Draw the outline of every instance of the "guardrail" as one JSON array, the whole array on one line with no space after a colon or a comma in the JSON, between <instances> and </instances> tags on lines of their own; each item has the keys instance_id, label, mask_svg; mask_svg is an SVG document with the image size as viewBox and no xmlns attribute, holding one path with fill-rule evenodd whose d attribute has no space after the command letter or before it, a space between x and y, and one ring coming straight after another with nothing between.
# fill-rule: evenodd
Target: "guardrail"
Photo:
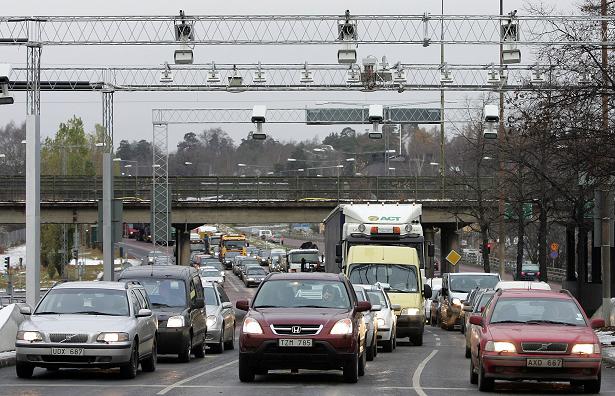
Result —
<instances>
[{"instance_id":1,"label":"guardrail","mask_svg":"<svg viewBox=\"0 0 615 396\"><path fill-rule=\"evenodd\" d=\"M561 282L565 279L566 275L566 270L562 268L547 266L547 276L550 281ZM482 258L478 260L468 260L464 256L462 263L468 265L483 268ZM490 257L490 266L491 272L499 272L499 259L496 257ZM516 263L514 262L507 261L505 265L505 272L511 274L515 273L515 267Z\"/></svg>"},{"instance_id":2,"label":"guardrail","mask_svg":"<svg viewBox=\"0 0 615 396\"><path fill-rule=\"evenodd\" d=\"M170 196L174 202L239 201L385 201L438 200L442 198L442 179L437 177L344 177L169 177ZM67 201L72 202L95 201L102 198L102 179L98 177L74 176L41 176L41 200L53 202ZM151 200L152 177L144 176L133 177L125 176L116 176L114 180L115 197L120 198L147 201ZM25 200L25 176L0 176L0 202L20 202ZM444 181L444 198L450 200L463 198L465 192L471 199L472 191L468 186L475 182L455 177L446 177ZM485 183L493 183L493 178L485 178Z\"/></svg>"}]
</instances>

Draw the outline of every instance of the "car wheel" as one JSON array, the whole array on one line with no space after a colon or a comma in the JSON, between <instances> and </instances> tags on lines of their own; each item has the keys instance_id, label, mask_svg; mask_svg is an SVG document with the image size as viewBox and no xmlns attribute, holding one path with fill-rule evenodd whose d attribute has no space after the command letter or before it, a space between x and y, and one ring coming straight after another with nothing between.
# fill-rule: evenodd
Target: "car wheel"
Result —
<instances>
[{"instance_id":1,"label":"car wheel","mask_svg":"<svg viewBox=\"0 0 615 396\"><path fill-rule=\"evenodd\" d=\"M234 322L233 324L233 329L231 333L231 340L224 343L225 350L232 350L234 349L235 335L235 328L236 324Z\"/></svg>"},{"instance_id":2,"label":"car wheel","mask_svg":"<svg viewBox=\"0 0 615 396\"><path fill-rule=\"evenodd\" d=\"M179 352L178 357L179 361L183 363L186 363L190 361L192 346L192 342L191 338L192 338L189 334L188 337L183 340L181 351Z\"/></svg>"},{"instance_id":3,"label":"car wheel","mask_svg":"<svg viewBox=\"0 0 615 396\"><path fill-rule=\"evenodd\" d=\"M253 382L255 377L255 373L248 363L247 360L240 355L239 360L239 378L241 382Z\"/></svg>"},{"instance_id":4,"label":"car wheel","mask_svg":"<svg viewBox=\"0 0 615 396\"><path fill-rule=\"evenodd\" d=\"M212 350L212 352L218 354L223 353L225 344L224 339L224 325L222 328L222 333L221 333L219 342L216 344L211 345L210 347Z\"/></svg>"},{"instance_id":5,"label":"car wheel","mask_svg":"<svg viewBox=\"0 0 615 396\"><path fill-rule=\"evenodd\" d=\"M420 334L416 335L411 335L409 338L413 345L418 346L422 346L423 344L423 333L421 332Z\"/></svg>"},{"instance_id":6,"label":"car wheel","mask_svg":"<svg viewBox=\"0 0 615 396\"><path fill-rule=\"evenodd\" d=\"M195 346L192 352L194 354L195 358L199 358L200 359L205 358L206 352L206 342L205 337L206 339L206 334L204 334L202 338L202 342L199 345Z\"/></svg>"},{"instance_id":7,"label":"car wheel","mask_svg":"<svg viewBox=\"0 0 615 396\"><path fill-rule=\"evenodd\" d=\"M22 378L31 378L33 374L34 366L28 363L20 362L16 362L16 373L17 377Z\"/></svg>"},{"instance_id":8,"label":"car wheel","mask_svg":"<svg viewBox=\"0 0 615 396\"><path fill-rule=\"evenodd\" d=\"M393 334L394 339L393 346L393 350L395 350L397 346L397 340L396 331L396 327L395 330Z\"/></svg>"},{"instance_id":9,"label":"car wheel","mask_svg":"<svg viewBox=\"0 0 615 396\"><path fill-rule=\"evenodd\" d=\"M471 358L471 350L469 346L467 345L466 344L465 351L465 358Z\"/></svg>"},{"instance_id":10,"label":"car wheel","mask_svg":"<svg viewBox=\"0 0 615 396\"><path fill-rule=\"evenodd\" d=\"M391 334L390 339L384 342L383 345L383 351L386 352L392 352L394 348L394 334Z\"/></svg>"},{"instance_id":11,"label":"car wheel","mask_svg":"<svg viewBox=\"0 0 615 396\"><path fill-rule=\"evenodd\" d=\"M359 376L363 376L365 375L366 361L366 351L364 347L364 350L359 359L358 370L358 374Z\"/></svg>"},{"instance_id":12,"label":"car wheel","mask_svg":"<svg viewBox=\"0 0 615 396\"><path fill-rule=\"evenodd\" d=\"M343 378L346 383L356 383L358 380L358 374L359 360L358 356L355 356L345 364L343 368Z\"/></svg>"},{"instance_id":13,"label":"car wheel","mask_svg":"<svg viewBox=\"0 0 615 396\"><path fill-rule=\"evenodd\" d=\"M148 358L147 358L141 362L141 365L142 371L147 372L153 372L156 370L157 358L157 344L155 340L154 341L151 354Z\"/></svg>"},{"instance_id":14,"label":"car wheel","mask_svg":"<svg viewBox=\"0 0 615 396\"><path fill-rule=\"evenodd\" d=\"M478 375L475 370L475 368L473 360L470 357L470 383L474 385L478 384Z\"/></svg>"},{"instance_id":15,"label":"car wheel","mask_svg":"<svg viewBox=\"0 0 615 396\"><path fill-rule=\"evenodd\" d=\"M377 333L374 334L373 346L374 352L373 351L374 358L377 357L378 353L378 346L377 337Z\"/></svg>"},{"instance_id":16,"label":"car wheel","mask_svg":"<svg viewBox=\"0 0 615 396\"><path fill-rule=\"evenodd\" d=\"M601 385L601 374L599 371L598 378L595 380L585 381L583 384L584 389L584 393L589 394L596 394L600 393Z\"/></svg>"},{"instance_id":17,"label":"car wheel","mask_svg":"<svg viewBox=\"0 0 615 396\"><path fill-rule=\"evenodd\" d=\"M494 380L490 378L486 378L483 364L481 360L479 360L478 377L478 387L479 391L484 392L489 392L493 391L494 385Z\"/></svg>"},{"instance_id":18,"label":"car wheel","mask_svg":"<svg viewBox=\"0 0 615 396\"><path fill-rule=\"evenodd\" d=\"M364 353L366 356L366 360L369 361L373 361L375 356L374 349L374 344L372 340L372 344L364 351Z\"/></svg>"},{"instance_id":19,"label":"car wheel","mask_svg":"<svg viewBox=\"0 0 615 396\"><path fill-rule=\"evenodd\" d=\"M128 363L120 367L120 374L122 378L127 379L134 379L137 374L139 362L138 349L136 341L133 345L132 350L131 357Z\"/></svg>"}]
</instances>

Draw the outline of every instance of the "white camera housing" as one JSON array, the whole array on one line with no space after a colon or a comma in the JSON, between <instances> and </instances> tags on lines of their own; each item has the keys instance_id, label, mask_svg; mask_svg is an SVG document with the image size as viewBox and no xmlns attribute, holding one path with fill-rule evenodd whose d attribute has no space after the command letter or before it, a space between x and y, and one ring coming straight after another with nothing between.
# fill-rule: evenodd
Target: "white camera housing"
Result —
<instances>
[{"instance_id":1,"label":"white camera housing","mask_svg":"<svg viewBox=\"0 0 615 396\"><path fill-rule=\"evenodd\" d=\"M493 124L488 124L484 130L483 131L483 138L486 139L497 139L498 135L498 131L496 126Z\"/></svg>"},{"instance_id":2,"label":"white camera housing","mask_svg":"<svg viewBox=\"0 0 615 396\"><path fill-rule=\"evenodd\" d=\"M266 115L267 109L265 105L255 105L253 108L252 116L251 118L251 122L256 123L262 123L266 122Z\"/></svg>"},{"instance_id":3,"label":"white camera housing","mask_svg":"<svg viewBox=\"0 0 615 396\"><path fill-rule=\"evenodd\" d=\"M373 123L381 123L384 119L384 110L383 105L370 105L369 108L368 116L368 120Z\"/></svg>"},{"instance_id":4,"label":"white camera housing","mask_svg":"<svg viewBox=\"0 0 615 396\"><path fill-rule=\"evenodd\" d=\"M500 119L499 118L499 109L497 105L485 105L484 108L484 118L485 122L490 123L498 123Z\"/></svg>"},{"instance_id":5,"label":"white camera housing","mask_svg":"<svg viewBox=\"0 0 615 396\"><path fill-rule=\"evenodd\" d=\"M7 64L0 64L0 104L14 104L14 98L10 94L8 87L10 80L11 66Z\"/></svg>"}]
</instances>

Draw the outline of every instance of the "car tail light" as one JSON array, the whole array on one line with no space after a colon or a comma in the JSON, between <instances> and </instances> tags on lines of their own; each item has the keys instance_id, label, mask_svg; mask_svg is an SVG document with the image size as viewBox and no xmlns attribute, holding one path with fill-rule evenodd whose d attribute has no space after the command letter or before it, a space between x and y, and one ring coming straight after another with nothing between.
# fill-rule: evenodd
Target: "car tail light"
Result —
<instances>
[{"instance_id":1,"label":"car tail light","mask_svg":"<svg viewBox=\"0 0 615 396\"><path fill-rule=\"evenodd\" d=\"M525 272L522 271L521 274L523 276L525 276Z\"/></svg>"},{"instance_id":2,"label":"car tail light","mask_svg":"<svg viewBox=\"0 0 615 396\"><path fill-rule=\"evenodd\" d=\"M540 276L540 272L537 272L537 276Z\"/></svg>"},{"instance_id":3,"label":"car tail light","mask_svg":"<svg viewBox=\"0 0 615 396\"><path fill-rule=\"evenodd\" d=\"M373 234L378 234L378 227L372 226L370 230L370 233Z\"/></svg>"},{"instance_id":4,"label":"car tail light","mask_svg":"<svg viewBox=\"0 0 615 396\"><path fill-rule=\"evenodd\" d=\"M393 229L393 233L396 234L400 234L400 227L396 226L394 226Z\"/></svg>"}]
</instances>

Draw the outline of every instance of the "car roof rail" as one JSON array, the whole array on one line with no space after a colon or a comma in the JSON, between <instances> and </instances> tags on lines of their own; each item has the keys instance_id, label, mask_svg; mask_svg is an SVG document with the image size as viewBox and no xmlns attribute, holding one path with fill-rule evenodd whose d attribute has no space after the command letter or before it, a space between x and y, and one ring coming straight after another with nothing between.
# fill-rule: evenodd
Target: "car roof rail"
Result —
<instances>
[{"instance_id":1,"label":"car roof rail","mask_svg":"<svg viewBox=\"0 0 615 396\"><path fill-rule=\"evenodd\" d=\"M559 293L566 294L571 297L573 297L572 293L567 289L560 289Z\"/></svg>"},{"instance_id":2,"label":"car roof rail","mask_svg":"<svg viewBox=\"0 0 615 396\"><path fill-rule=\"evenodd\" d=\"M125 281L125 289L128 289L130 285L131 286L141 286L141 283L139 281L135 280L127 280L129 281Z\"/></svg>"}]
</instances>

